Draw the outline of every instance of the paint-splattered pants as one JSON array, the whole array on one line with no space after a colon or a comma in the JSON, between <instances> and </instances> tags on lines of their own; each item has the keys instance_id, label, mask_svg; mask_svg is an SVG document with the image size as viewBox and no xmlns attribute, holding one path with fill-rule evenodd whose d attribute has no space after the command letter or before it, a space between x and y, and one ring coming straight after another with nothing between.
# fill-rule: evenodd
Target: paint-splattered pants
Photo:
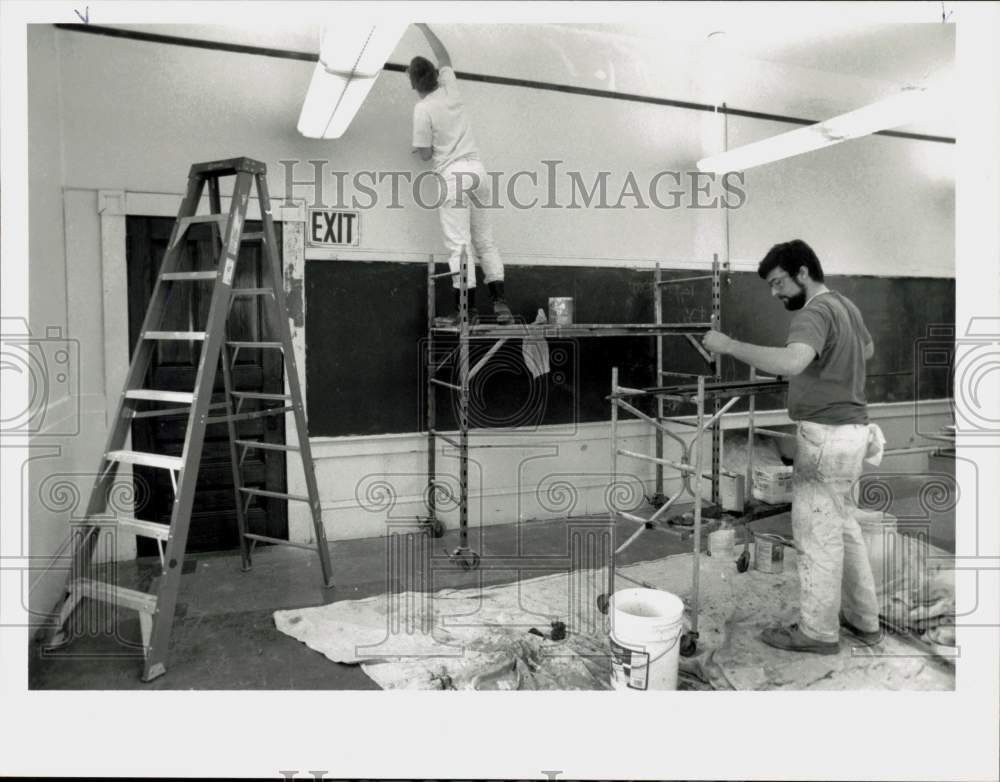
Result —
<instances>
[{"instance_id":1,"label":"paint-splattered pants","mask_svg":"<svg viewBox=\"0 0 1000 782\"><path fill-rule=\"evenodd\" d=\"M801 610L800 629L806 635L820 641L833 642L839 638L839 611L858 628L865 631L878 631L878 604L874 580L863 537L854 513L856 506L852 496L852 488L860 476L869 434L867 425L829 425L800 421L797 428L797 448L794 465L792 511L793 536L798 550Z\"/></svg>"},{"instance_id":2,"label":"paint-splattered pants","mask_svg":"<svg viewBox=\"0 0 1000 782\"><path fill-rule=\"evenodd\" d=\"M476 287L473 259L479 259L487 283L504 280L504 267L494 239L489 209L493 199L490 178L479 160L462 159L453 163L442 172L446 188L446 196L438 211L446 245L449 251L449 268L452 273L460 270L462 249L466 250L469 262L469 288ZM460 288L460 279L456 276L452 278L453 287Z\"/></svg>"}]
</instances>

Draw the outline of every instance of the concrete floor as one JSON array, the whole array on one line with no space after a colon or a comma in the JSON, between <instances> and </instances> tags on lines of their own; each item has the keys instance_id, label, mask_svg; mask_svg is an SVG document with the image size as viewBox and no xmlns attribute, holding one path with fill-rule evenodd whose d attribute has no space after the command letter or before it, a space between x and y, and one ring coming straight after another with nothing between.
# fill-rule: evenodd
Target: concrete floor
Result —
<instances>
[{"instance_id":1,"label":"concrete floor","mask_svg":"<svg viewBox=\"0 0 1000 782\"><path fill-rule=\"evenodd\" d=\"M289 547L258 547L251 572L242 573L237 551L187 557L165 676L146 684L140 680L142 665L138 616L130 611L115 612L86 600L78 612L77 638L61 649L45 651L32 641L29 658L30 689L108 690L129 689L177 689L364 690L379 689L358 667L334 663L274 628L273 610L320 605L333 601L365 598L402 587L387 575L387 539L383 537L330 543L336 586L329 590L322 588L316 553ZM559 571L559 566L518 570L517 551L536 557L567 555L567 519L478 528L470 533L470 546L484 556L481 568L464 572L443 556L460 542L456 530L430 541L433 558L430 572L421 577L430 590L499 584ZM669 532L653 531L645 533L617 559L620 565L691 551L692 542ZM147 590L160 568L157 558L118 564L115 582ZM898 479L890 512L904 519L923 513L918 497L921 483ZM954 510L930 515L932 543L954 552ZM783 514L754 522L753 529L791 535L789 515ZM638 527L623 521L614 531L618 545Z\"/></svg>"}]
</instances>

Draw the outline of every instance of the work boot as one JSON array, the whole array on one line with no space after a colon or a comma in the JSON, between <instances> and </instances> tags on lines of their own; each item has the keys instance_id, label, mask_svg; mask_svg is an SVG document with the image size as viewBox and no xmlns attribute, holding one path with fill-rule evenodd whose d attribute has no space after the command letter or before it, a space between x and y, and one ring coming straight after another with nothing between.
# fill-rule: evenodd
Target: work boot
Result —
<instances>
[{"instance_id":1,"label":"work boot","mask_svg":"<svg viewBox=\"0 0 1000 782\"><path fill-rule=\"evenodd\" d=\"M839 653L840 649L839 641L835 642L826 642L815 640L803 634L796 623L787 627L777 626L768 628L763 631L760 638L764 643L775 648L791 651L806 652L827 655L834 655Z\"/></svg>"},{"instance_id":2,"label":"work boot","mask_svg":"<svg viewBox=\"0 0 1000 782\"><path fill-rule=\"evenodd\" d=\"M513 323L513 317L510 309L505 300L504 283L502 280L488 283L490 294L492 300L495 318L498 324L504 325Z\"/></svg>"},{"instance_id":3,"label":"work boot","mask_svg":"<svg viewBox=\"0 0 1000 782\"><path fill-rule=\"evenodd\" d=\"M439 316L434 319L434 328L457 328L460 324L460 289L453 289L453 300L454 314L446 316ZM475 288L470 288L467 292L468 318L469 323L475 322L478 318L478 313L475 307Z\"/></svg>"},{"instance_id":4,"label":"work boot","mask_svg":"<svg viewBox=\"0 0 1000 782\"><path fill-rule=\"evenodd\" d=\"M840 626L867 646L872 646L876 645L882 641L884 637L884 632L881 627L876 631L864 631L857 627L848 620L842 612L839 615Z\"/></svg>"}]
</instances>

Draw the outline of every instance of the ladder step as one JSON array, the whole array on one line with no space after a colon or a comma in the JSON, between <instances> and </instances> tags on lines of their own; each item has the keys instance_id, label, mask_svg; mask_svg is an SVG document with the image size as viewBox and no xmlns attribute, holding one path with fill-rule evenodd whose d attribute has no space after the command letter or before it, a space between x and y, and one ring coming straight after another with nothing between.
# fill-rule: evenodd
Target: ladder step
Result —
<instances>
[{"instance_id":1,"label":"ladder step","mask_svg":"<svg viewBox=\"0 0 1000 782\"><path fill-rule=\"evenodd\" d=\"M170 525L144 520L127 517L118 517L116 520L119 527L125 530L141 536L165 541L169 538L170 532Z\"/></svg>"},{"instance_id":2,"label":"ladder step","mask_svg":"<svg viewBox=\"0 0 1000 782\"><path fill-rule=\"evenodd\" d=\"M161 390L149 389L134 389L125 392L125 398L131 399L179 403L184 404L192 404L194 397L193 392L185 392Z\"/></svg>"},{"instance_id":3,"label":"ladder step","mask_svg":"<svg viewBox=\"0 0 1000 782\"><path fill-rule=\"evenodd\" d=\"M296 495L259 489L241 487L240 491L246 494L250 495L292 500L306 502L310 502L309 497L300 495Z\"/></svg>"},{"instance_id":4,"label":"ladder step","mask_svg":"<svg viewBox=\"0 0 1000 782\"><path fill-rule=\"evenodd\" d=\"M227 218L227 215L219 213L208 213L210 214L197 215L179 218L180 222L185 222L189 224L215 222L222 224Z\"/></svg>"},{"instance_id":5,"label":"ladder step","mask_svg":"<svg viewBox=\"0 0 1000 782\"><path fill-rule=\"evenodd\" d=\"M226 345L230 347L247 348L283 348L282 343L278 341L255 342L251 341L227 341Z\"/></svg>"},{"instance_id":6,"label":"ladder step","mask_svg":"<svg viewBox=\"0 0 1000 782\"><path fill-rule=\"evenodd\" d=\"M269 287L262 287L258 288L246 288L232 289L232 296L249 296L268 295L273 294L273 288Z\"/></svg>"},{"instance_id":7,"label":"ladder step","mask_svg":"<svg viewBox=\"0 0 1000 782\"><path fill-rule=\"evenodd\" d=\"M214 270L212 271L176 272L166 272L161 274L160 277L163 280L184 281L195 280L215 280L218 276L218 272Z\"/></svg>"},{"instance_id":8,"label":"ladder step","mask_svg":"<svg viewBox=\"0 0 1000 782\"><path fill-rule=\"evenodd\" d=\"M243 232L241 236L241 241L248 241L263 240L263 232L257 231L259 232Z\"/></svg>"},{"instance_id":9,"label":"ladder step","mask_svg":"<svg viewBox=\"0 0 1000 782\"><path fill-rule=\"evenodd\" d=\"M157 599L154 595L122 587L110 583L89 579L81 578L73 581L73 588L82 596L149 614L156 612Z\"/></svg>"},{"instance_id":10,"label":"ladder step","mask_svg":"<svg viewBox=\"0 0 1000 782\"><path fill-rule=\"evenodd\" d=\"M290 400L292 396L284 394L253 392L239 392L233 391L230 396L246 399L269 400L277 401Z\"/></svg>"},{"instance_id":11,"label":"ladder step","mask_svg":"<svg viewBox=\"0 0 1000 782\"><path fill-rule=\"evenodd\" d=\"M297 446L275 443L270 443L258 441L242 440L236 440L235 445L251 448L257 448L267 450L271 450L291 452L297 452L301 449Z\"/></svg>"},{"instance_id":12,"label":"ladder step","mask_svg":"<svg viewBox=\"0 0 1000 782\"><path fill-rule=\"evenodd\" d=\"M204 341L206 337L206 332L202 331L148 331L143 333L143 338L149 340L170 340L193 341Z\"/></svg>"},{"instance_id":13,"label":"ladder step","mask_svg":"<svg viewBox=\"0 0 1000 782\"><path fill-rule=\"evenodd\" d=\"M179 470L183 467L184 461L181 457L175 457L145 452L125 450L115 450L107 453L105 457L108 461L114 461L173 470Z\"/></svg>"}]
</instances>

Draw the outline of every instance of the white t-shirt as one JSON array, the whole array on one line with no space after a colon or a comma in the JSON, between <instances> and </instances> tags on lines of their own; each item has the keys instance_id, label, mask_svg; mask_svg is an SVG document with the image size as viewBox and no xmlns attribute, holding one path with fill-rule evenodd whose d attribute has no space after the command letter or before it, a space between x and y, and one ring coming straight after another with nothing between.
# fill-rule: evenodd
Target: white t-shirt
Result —
<instances>
[{"instance_id":1,"label":"white t-shirt","mask_svg":"<svg viewBox=\"0 0 1000 782\"><path fill-rule=\"evenodd\" d=\"M479 159L478 150L457 87L457 80L452 67L441 67L439 72L437 89L418 101L414 108L413 119L413 147L432 148L432 158L435 171L440 173L448 166L460 159Z\"/></svg>"}]
</instances>

